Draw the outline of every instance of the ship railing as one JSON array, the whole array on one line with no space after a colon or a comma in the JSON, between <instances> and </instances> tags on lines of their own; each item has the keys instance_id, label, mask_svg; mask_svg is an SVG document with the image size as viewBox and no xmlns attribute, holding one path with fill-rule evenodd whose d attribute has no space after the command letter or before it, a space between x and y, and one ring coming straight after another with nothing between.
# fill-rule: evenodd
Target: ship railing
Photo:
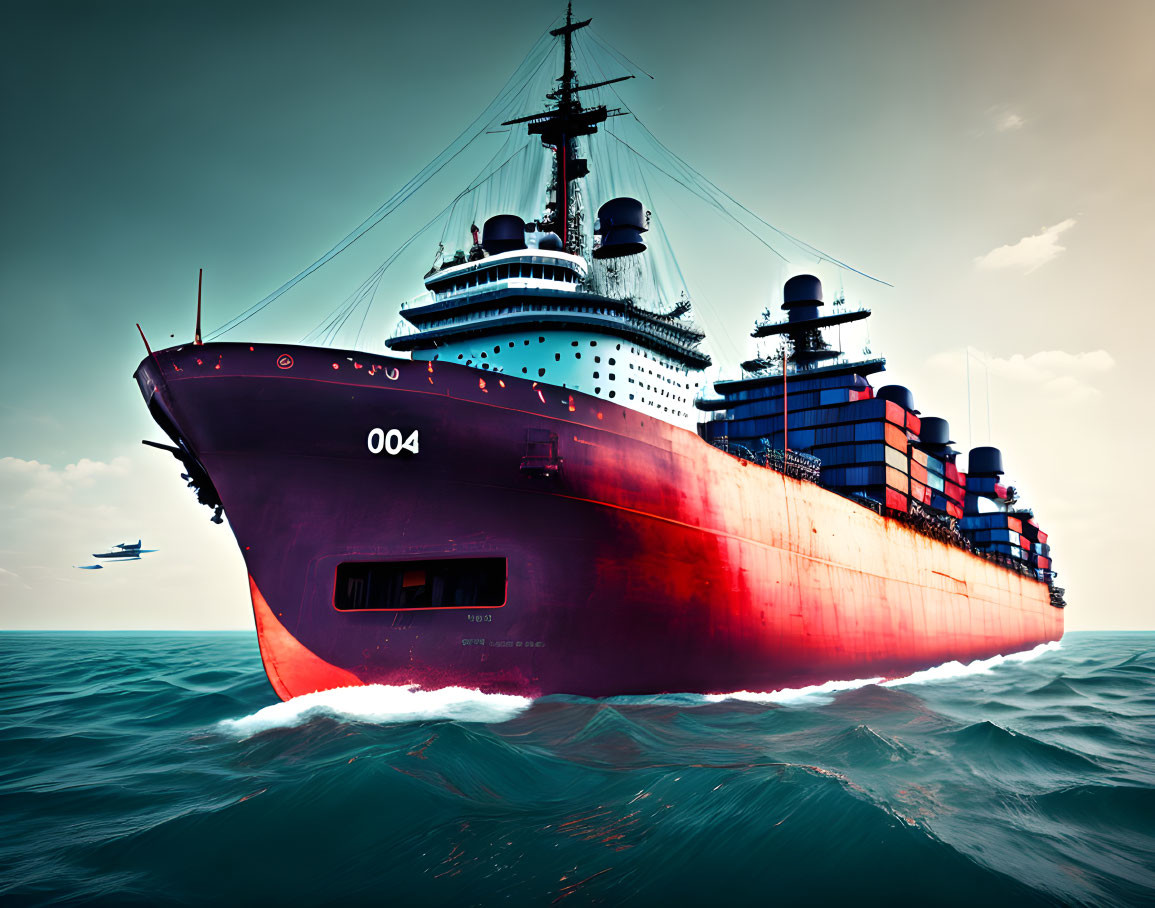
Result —
<instances>
[{"instance_id":1,"label":"ship railing","mask_svg":"<svg viewBox=\"0 0 1155 908\"><path fill-rule=\"evenodd\" d=\"M428 305L435 301L434 293L427 291L410 300L403 300L400 306L400 310L403 311Z\"/></svg>"},{"instance_id":2,"label":"ship railing","mask_svg":"<svg viewBox=\"0 0 1155 908\"><path fill-rule=\"evenodd\" d=\"M767 448L763 448L761 455L761 462L766 466L776 471L800 480L820 484L822 463L819 458L798 451Z\"/></svg>"},{"instance_id":3,"label":"ship railing","mask_svg":"<svg viewBox=\"0 0 1155 908\"><path fill-rule=\"evenodd\" d=\"M786 326L791 324L790 318L777 318L767 310L763 314L762 318L755 322L755 328L766 328L770 327L775 328ZM832 312L832 315L854 314L863 313L869 316L871 310L865 307L861 306L857 308L840 308ZM804 324L799 326L805 328ZM796 320L795 324L799 324Z\"/></svg>"},{"instance_id":4,"label":"ship railing","mask_svg":"<svg viewBox=\"0 0 1155 908\"><path fill-rule=\"evenodd\" d=\"M820 459L811 455L792 450L787 451L765 447L756 454L746 446L723 437L715 440L713 446L737 458L760 465L800 480L819 484L822 464Z\"/></svg>"}]
</instances>

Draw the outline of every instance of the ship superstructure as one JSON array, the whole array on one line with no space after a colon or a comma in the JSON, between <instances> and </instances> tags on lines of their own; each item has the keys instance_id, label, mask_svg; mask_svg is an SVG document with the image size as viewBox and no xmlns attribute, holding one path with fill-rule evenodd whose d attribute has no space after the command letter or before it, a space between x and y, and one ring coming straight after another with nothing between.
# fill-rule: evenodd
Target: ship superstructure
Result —
<instances>
[{"instance_id":1,"label":"ship superstructure","mask_svg":"<svg viewBox=\"0 0 1155 908\"><path fill-rule=\"evenodd\" d=\"M424 278L430 301L405 308L401 314L414 329L386 341L391 350L411 353L415 359L441 360L524 377L603 398L689 428L696 423L693 402L701 386L700 371L710 365L710 358L698 349L705 335L685 317L691 307L685 298L672 303L665 313L654 312L629 298L597 293L592 285L578 182L590 174L590 162L579 155L578 139L598 132L598 125L622 112L604 106L582 107L580 93L633 77L629 76L580 85L573 67L572 34L590 24L590 20L574 22L569 8L565 25L551 32L564 42L564 65L559 88L547 97L556 103L544 112L503 122L505 126L525 125L554 156L543 221L526 223L518 214L495 213L487 219L481 232L474 227L470 251L440 262ZM642 235L648 228L648 215L638 200L617 197L602 204L592 230L596 238L591 255L594 264L622 260L646 251Z\"/></svg>"}]
</instances>

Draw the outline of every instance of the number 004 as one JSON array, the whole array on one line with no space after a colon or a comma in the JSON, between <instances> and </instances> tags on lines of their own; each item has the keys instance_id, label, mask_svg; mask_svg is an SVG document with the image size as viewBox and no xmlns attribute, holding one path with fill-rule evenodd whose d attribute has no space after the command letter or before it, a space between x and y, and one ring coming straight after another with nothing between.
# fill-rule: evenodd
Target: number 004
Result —
<instances>
[{"instance_id":1,"label":"number 004","mask_svg":"<svg viewBox=\"0 0 1155 908\"><path fill-rule=\"evenodd\" d=\"M419 453L419 430L413 430L404 440L401 430L395 428L387 430L379 428L372 428L368 435L367 444L369 452L374 455L384 453L394 456L405 450L409 451L415 454Z\"/></svg>"}]
</instances>

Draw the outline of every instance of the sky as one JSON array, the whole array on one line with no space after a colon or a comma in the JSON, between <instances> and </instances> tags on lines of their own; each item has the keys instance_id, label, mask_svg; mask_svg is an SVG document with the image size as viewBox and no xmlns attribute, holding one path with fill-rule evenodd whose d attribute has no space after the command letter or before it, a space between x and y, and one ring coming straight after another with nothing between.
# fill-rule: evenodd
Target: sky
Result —
<instances>
[{"instance_id":1,"label":"sky","mask_svg":"<svg viewBox=\"0 0 1155 908\"><path fill-rule=\"evenodd\" d=\"M644 76L620 86L621 101L678 155L765 219L892 286L810 261L783 262L673 187L653 186L713 357L729 367L752 352L749 329L764 308L780 304L783 277L809 269L872 311L869 345L888 359L888 377L913 389L920 411L949 418L959 447L994 442L1052 540L1071 629L1155 628L1145 562L1153 510L1150 342L1153 324L1148 268L1155 245L1155 55L1155 6L1149 2L839 2L582 2L575 9ZM252 624L244 567L227 526L214 526L180 479L177 461L138 442L158 438L131 376L143 353L135 322L158 348L192 335L198 268L204 268L205 328L225 323L319 258L440 152L492 98L562 7L528 2L493 4L77 2L0 2L0 445L0 628L249 628ZM357 244L227 338L296 342L471 177L455 165ZM389 273L358 343L378 352L397 322L397 304L416 295L437 243L424 236ZM100 571L75 570L109 545L141 538L158 553Z\"/></svg>"}]
</instances>

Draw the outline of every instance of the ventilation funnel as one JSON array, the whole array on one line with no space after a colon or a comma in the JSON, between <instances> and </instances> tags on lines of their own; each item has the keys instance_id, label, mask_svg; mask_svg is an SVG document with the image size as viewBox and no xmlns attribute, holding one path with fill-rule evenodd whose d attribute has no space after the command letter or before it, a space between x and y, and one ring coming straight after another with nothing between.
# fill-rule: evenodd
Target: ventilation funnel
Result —
<instances>
[{"instance_id":1,"label":"ventilation funnel","mask_svg":"<svg viewBox=\"0 0 1155 908\"><path fill-rule=\"evenodd\" d=\"M606 202L599 208L598 219L595 232L602 236L602 243L592 252L595 259L607 259L627 256L643 252L646 247L640 235L647 230L644 207L641 202L631 198L621 197Z\"/></svg>"},{"instance_id":2,"label":"ventilation funnel","mask_svg":"<svg viewBox=\"0 0 1155 908\"><path fill-rule=\"evenodd\" d=\"M484 222L482 244L487 253L493 254L526 248L525 235L525 225L522 219L515 215L504 214L491 217Z\"/></svg>"}]
</instances>

